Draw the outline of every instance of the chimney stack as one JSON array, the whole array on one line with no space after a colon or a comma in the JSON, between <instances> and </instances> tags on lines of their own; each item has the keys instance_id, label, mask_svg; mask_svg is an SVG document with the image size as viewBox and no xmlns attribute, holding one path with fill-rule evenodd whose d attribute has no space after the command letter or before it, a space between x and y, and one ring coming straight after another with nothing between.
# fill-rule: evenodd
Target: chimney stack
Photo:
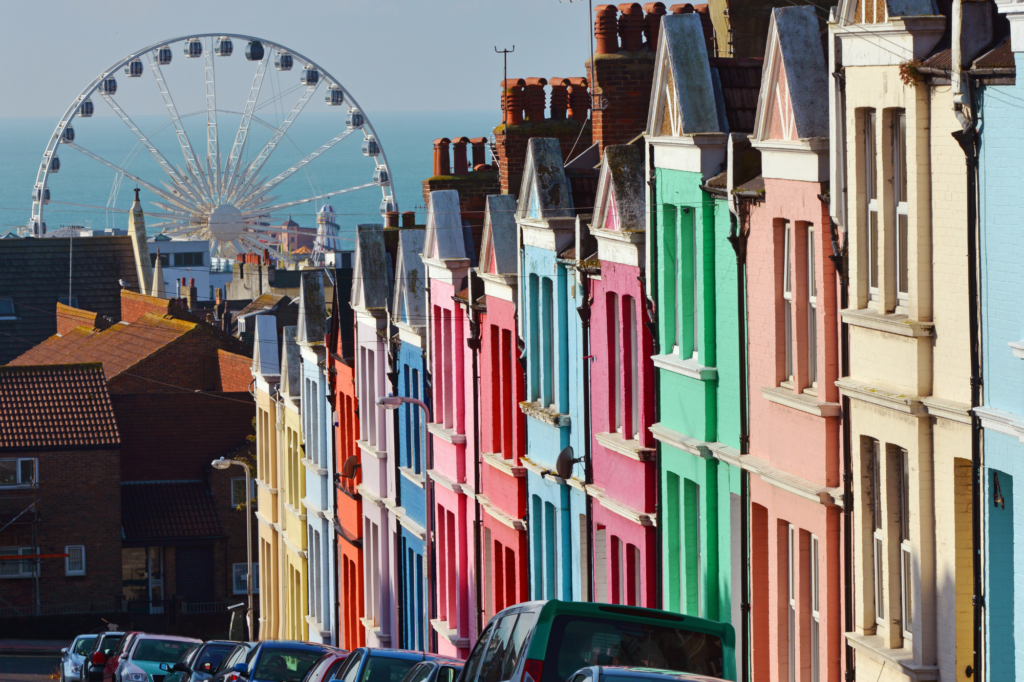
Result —
<instances>
[{"instance_id":1,"label":"chimney stack","mask_svg":"<svg viewBox=\"0 0 1024 682\"><path fill-rule=\"evenodd\" d=\"M453 140L453 161L454 165L452 174L456 176L466 175L469 171L467 153L467 146L469 142L469 138L465 137L458 137Z\"/></svg>"},{"instance_id":2,"label":"chimney stack","mask_svg":"<svg viewBox=\"0 0 1024 682\"><path fill-rule=\"evenodd\" d=\"M481 137L477 138L470 138L469 142L472 148L472 166L474 169L481 164L486 164L486 150L487 138Z\"/></svg>"},{"instance_id":3,"label":"chimney stack","mask_svg":"<svg viewBox=\"0 0 1024 682\"><path fill-rule=\"evenodd\" d=\"M444 176L451 175L449 148L450 140L447 138L438 138L434 142L433 176Z\"/></svg>"},{"instance_id":4,"label":"chimney stack","mask_svg":"<svg viewBox=\"0 0 1024 682\"><path fill-rule=\"evenodd\" d=\"M406 211L401 214L402 222L402 227L415 227L415 211Z\"/></svg>"},{"instance_id":5,"label":"chimney stack","mask_svg":"<svg viewBox=\"0 0 1024 682\"><path fill-rule=\"evenodd\" d=\"M385 215L385 228L397 228L399 225L399 214L396 212L387 212Z\"/></svg>"},{"instance_id":6,"label":"chimney stack","mask_svg":"<svg viewBox=\"0 0 1024 682\"><path fill-rule=\"evenodd\" d=\"M188 304L189 310L197 310L197 289L194 278L190 278L188 286Z\"/></svg>"}]
</instances>

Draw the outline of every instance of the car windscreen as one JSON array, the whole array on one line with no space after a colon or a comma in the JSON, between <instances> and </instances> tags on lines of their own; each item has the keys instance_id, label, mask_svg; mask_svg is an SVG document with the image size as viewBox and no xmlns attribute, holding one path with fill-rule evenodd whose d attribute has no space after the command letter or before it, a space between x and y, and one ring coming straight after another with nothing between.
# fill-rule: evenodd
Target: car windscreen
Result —
<instances>
[{"instance_id":1,"label":"car windscreen","mask_svg":"<svg viewBox=\"0 0 1024 682\"><path fill-rule=\"evenodd\" d=\"M109 656L113 650L117 647L123 636L124 635L108 635L103 638L99 645L99 650L107 656Z\"/></svg>"},{"instance_id":2,"label":"car windscreen","mask_svg":"<svg viewBox=\"0 0 1024 682\"><path fill-rule=\"evenodd\" d=\"M159 663L176 663L189 648L196 644L193 642L157 639L142 639L137 645L132 656L132 660Z\"/></svg>"},{"instance_id":3,"label":"car windscreen","mask_svg":"<svg viewBox=\"0 0 1024 682\"><path fill-rule=\"evenodd\" d=\"M359 682L400 682L408 671L420 661L413 660L390 658L380 656L371 656L363 671Z\"/></svg>"},{"instance_id":4,"label":"car windscreen","mask_svg":"<svg viewBox=\"0 0 1024 682\"><path fill-rule=\"evenodd\" d=\"M565 682L573 673L581 668L597 665L647 667L720 677L723 672L723 649L720 637L685 629L620 620L581 617L562 615L553 620L547 644L541 682Z\"/></svg>"},{"instance_id":5,"label":"car windscreen","mask_svg":"<svg viewBox=\"0 0 1024 682\"><path fill-rule=\"evenodd\" d=\"M193 670L204 673L210 674L217 670L222 661L232 649L232 645L207 645L198 656L197 660L190 666Z\"/></svg>"},{"instance_id":6,"label":"car windscreen","mask_svg":"<svg viewBox=\"0 0 1024 682\"><path fill-rule=\"evenodd\" d=\"M309 670L324 653L320 651L296 651L272 649L263 651L251 679L258 680L262 682L300 682Z\"/></svg>"},{"instance_id":7,"label":"car windscreen","mask_svg":"<svg viewBox=\"0 0 1024 682\"><path fill-rule=\"evenodd\" d=\"M96 640L96 636L90 636L79 639L74 648L73 653L79 655L85 655L91 651Z\"/></svg>"}]
</instances>

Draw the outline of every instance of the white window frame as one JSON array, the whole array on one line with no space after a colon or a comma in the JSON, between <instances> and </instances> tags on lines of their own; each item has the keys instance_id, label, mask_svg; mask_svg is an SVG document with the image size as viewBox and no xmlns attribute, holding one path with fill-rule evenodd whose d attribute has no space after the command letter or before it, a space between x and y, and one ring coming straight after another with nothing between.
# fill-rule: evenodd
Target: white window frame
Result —
<instances>
[{"instance_id":1,"label":"white window frame","mask_svg":"<svg viewBox=\"0 0 1024 682\"><path fill-rule=\"evenodd\" d=\"M899 479L898 483L900 540L900 571L901 593L900 598L901 620L901 631L906 644L912 640L913 618L913 555L910 537L909 462L909 454L907 450L901 448L898 455L899 459Z\"/></svg>"},{"instance_id":2,"label":"white window frame","mask_svg":"<svg viewBox=\"0 0 1024 682\"><path fill-rule=\"evenodd\" d=\"M84 545L70 545L65 547L65 553L69 555L65 559L65 576L86 576L86 550ZM73 557L72 554L73 550L80 552L80 568L72 568Z\"/></svg>"},{"instance_id":3,"label":"white window frame","mask_svg":"<svg viewBox=\"0 0 1024 682\"><path fill-rule=\"evenodd\" d=\"M820 682L821 634L820 591L819 542L818 537L812 534L810 538L810 576L811 598L811 623L810 642L811 676L810 682Z\"/></svg>"},{"instance_id":4,"label":"white window frame","mask_svg":"<svg viewBox=\"0 0 1024 682\"><path fill-rule=\"evenodd\" d=\"M797 682L796 640L797 636L796 600L796 559L798 555L796 547L796 529L792 524L788 524L787 531L787 612L788 682Z\"/></svg>"},{"instance_id":5,"label":"white window frame","mask_svg":"<svg viewBox=\"0 0 1024 682\"><path fill-rule=\"evenodd\" d=\"M793 382L795 370L794 356L793 315L793 274L792 270L793 238L792 226L787 220L784 227L783 272L783 290L785 357L784 382Z\"/></svg>"},{"instance_id":6,"label":"white window frame","mask_svg":"<svg viewBox=\"0 0 1024 682\"><path fill-rule=\"evenodd\" d=\"M678 207L675 213L675 238L676 254L674 266L676 278L675 285L675 340L672 353L681 359L698 359L700 347L700 298L699 275L700 271L696 222L694 211L689 207ZM687 332L687 317L684 313L683 276L689 270L693 310L689 318L692 346L692 352L688 358L683 358L684 338ZM684 263L684 243L689 240L690 257L688 263ZM684 226L688 229L689 234L684 234Z\"/></svg>"},{"instance_id":7,"label":"white window frame","mask_svg":"<svg viewBox=\"0 0 1024 682\"><path fill-rule=\"evenodd\" d=\"M622 354L621 309L620 297L614 292L608 296L608 314L611 321L611 329L612 337L609 352L611 360L609 368L610 376L610 390L613 403L613 417L611 426L613 432L622 433L623 428Z\"/></svg>"},{"instance_id":8,"label":"white window frame","mask_svg":"<svg viewBox=\"0 0 1024 682\"><path fill-rule=\"evenodd\" d=\"M907 181L906 174L907 167L906 144L906 111L897 109L892 115L893 165L893 179L892 186L894 194L893 201L895 212L893 223L894 230L895 274L895 288L898 312L904 312L899 308L905 308L909 303L909 260L907 251L909 246L909 226L908 201L905 193Z\"/></svg>"},{"instance_id":9,"label":"white window frame","mask_svg":"<svg viewBox=\"0 0 1024 682\"><path fill-rule=\"evenodd\" d=\"M807 293L807 380L810 387L817 388L817 306L816 265L815 232L814 225L808 224L806 234L807 256L806 260L807 268L807 281L806 285Z\"/></svg>"},{"instance_id":10,"label":"white window frame","mask_svg":"<svg viewBox=\"0 0 1024 682\"><path fill-rule=\"evenodd\" d=\"M876 141L875 137L876 121L876 112L872 109L864 112L864 171L863 180L865 188L866 212L865 220L868 287L868 297L871 302L879 299L879 235L878 214Z\"/></svg>"},{"instance_id":11,"label":"white window frame","mask_svg":"<svg viewBox=\"0 0 1024 682\"><path fill-rule=\"evenodd\" d=\"M623 336L628 339L630 344L628 361L631 397L631 419L629 439L640 440L640 395L639 391L640 373L640 352L638 346L639 341L637 332L638 320L637 302L635 296L628 296L624 298L628 302L626 319L629 328Z\"/></svg>"},{"instance_id":12,"label":"white window frame","mask_svg":"<svg viewBox=\"0 0 1024 682\"><path fill-rule=\"evenodd\" d=\"M873 530L872 537L873 559L872 563L873 579L873 595L875 615L875 622L877 626L886 626L885 615L884 565L885 559L884 517L882 487L882 464L880 443L875 439L871 439L871 483L872 526Z\"/></svg>"},{"instance_id":13,"label":"white window frame","mask_svg":"<svg viewBox=\"0 0 1024 682\"><path fill-rule=\"evenodd\" d=\"M693 348L692 359L697 360L700 348L700 298L699 275L700 270L699 263L700 259L698 248L697 230L695 217L691 211L685 210L686 214L690 216L691 249L691 263L693 302L692 328L693 332Z\"/></svg>"},{"instance_id":14,"label":"white window frame","mask_svg":"<svg viewBox=\"0 0 1024 682\"><path fill-rule=\"evenodd\" d=\"M39 465L38 458L2 458L0 462L15 462L15 483L11 484L4 484L0 483L0 489L11 488L31 487L38 485L39 477ZM22 481L22 464L25 462L33 462L33 478L27 482Z\"/></svg>"},{"instance_id":15,"label":"white window frame","mask_svg":"<svg viewBox=\"0 0 1024 682\"><path fill-rule=\"evenodd\" d=\"M28 561L6 562L0 563L0 579L11 579L36 577L38 574L38 560L33 559ZM0 556L25 555L35 555L39 553L38 548L30 547L12 547L0 547ZM16 571L10 571L11 563L16 567Z\"/></svg>"}]
</instances>

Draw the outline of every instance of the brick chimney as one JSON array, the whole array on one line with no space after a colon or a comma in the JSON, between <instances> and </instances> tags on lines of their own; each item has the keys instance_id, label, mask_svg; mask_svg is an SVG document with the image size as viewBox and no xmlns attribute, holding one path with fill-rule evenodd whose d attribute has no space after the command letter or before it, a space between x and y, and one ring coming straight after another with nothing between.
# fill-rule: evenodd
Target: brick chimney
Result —
<instances>
[{"instance_id":1,"label":"brick chimney","mask_svg":"<svg viewBox=\"0 0 1024 682\"><path fill-rule=\"evenodd\" d=\"M469 143L469 138L465 137L457 137L452 141L453 157L453 169L452 174L456 176L466 175L469 171L467 152L468 154L467 146Z\"/></svg>"},{"instance_id":2,"label":"brick chimney","mask_svg":"<svg viewBox=\"0 0 1024 682\"><path fill-rule=\"evenodd\" d=\"M190 278L189 281L187 294L188 298L188 306L189 310L197 310L197 289L194 278Z\"/></svg>"},{"instance_id":3,"label":"brick chimney","mask_svg":"<svg viewBox=\"0 0 1024 682\"><path fill-rule=\"evenodd\" d=\"M444 176L451 175L449 147L451 141L447 138L439 138L434 141L433 176Z\"/></svg>"},{"instance_id":4,"label":"brick chimney","mask_svg":"<svg viewBox=\"0 0 1024 682\"><path fill-rule=\"evenodd\" d=\"M481 164L486 164L486 150L487 138L480 137L478 138L470 138L469 142L472 148L472 160L471 164L474 169Z\"/></svg>"}]
</instances>

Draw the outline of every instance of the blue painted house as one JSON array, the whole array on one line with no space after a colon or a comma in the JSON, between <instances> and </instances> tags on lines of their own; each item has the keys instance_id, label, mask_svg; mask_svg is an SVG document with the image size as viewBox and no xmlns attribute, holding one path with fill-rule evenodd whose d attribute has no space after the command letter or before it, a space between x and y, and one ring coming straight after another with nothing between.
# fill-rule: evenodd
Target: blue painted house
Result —
<instances>
[{"instance_id":1,"label":"blue painted house","mask_svg":"<svg viewBox=\"0 0 1024 682\"><path fill-rule=\"evenodd\" d=\"M526 455L521 461L527 472L527 513L530 542L531 599L583 600L587 598L588 570L586 496L584 490L584 465L577 462L571 478L565 481L555 473L556 458L563 449L571 446L576 458L585 453L585 424L581 398L585 395L580 370L583 361L582 324L576 310L583 296L574 271L562 258L575 247L576 227L570 185L565 174L558 140L534 137L529 142L517 213L520 236L520 334L525 343L526 399L519 404L526 417Z\"/></svg>"}]
</instances>

